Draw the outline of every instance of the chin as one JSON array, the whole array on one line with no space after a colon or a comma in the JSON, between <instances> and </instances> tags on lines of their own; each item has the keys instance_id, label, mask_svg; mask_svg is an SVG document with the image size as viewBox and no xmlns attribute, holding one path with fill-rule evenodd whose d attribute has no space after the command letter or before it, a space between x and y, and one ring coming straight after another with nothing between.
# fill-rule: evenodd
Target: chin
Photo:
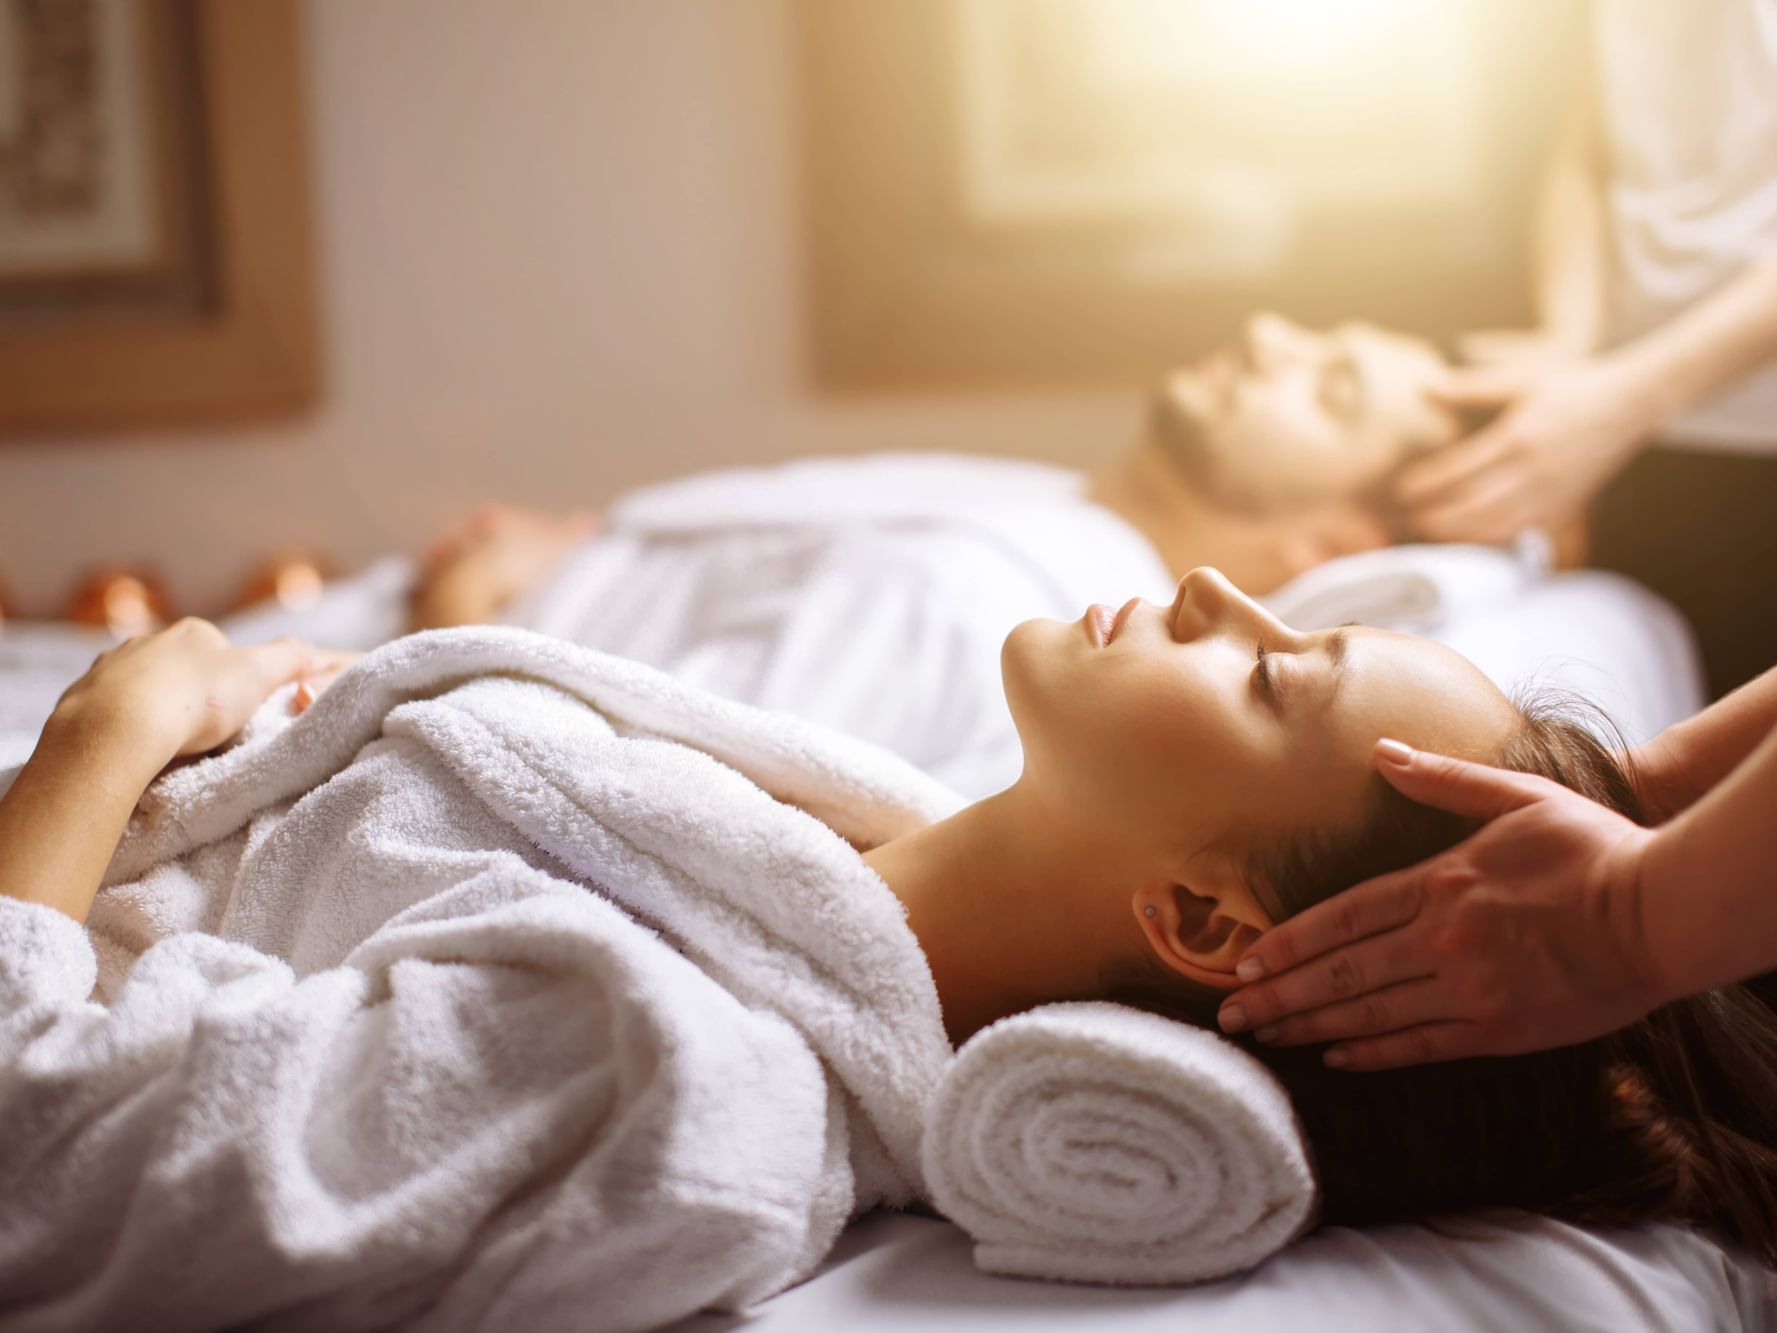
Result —
<instances>
[{"instance_id":1,"label":"chin","mask_svg":"<svg viewBox=\"0 0 1777 1333\"><path fill-rule=\"evenodd\" d=\"M1034 619L1020 623L1009 632L1002 645L1000 657L1003 689L1015 726L1023 733L1025 720L1050 710L1044 701L1058 690L1069 654L1068 634L1077 639L1077 650L1090 651L1092 647L1081 626L1048 619Z\"/></svg>"}]
</instances>

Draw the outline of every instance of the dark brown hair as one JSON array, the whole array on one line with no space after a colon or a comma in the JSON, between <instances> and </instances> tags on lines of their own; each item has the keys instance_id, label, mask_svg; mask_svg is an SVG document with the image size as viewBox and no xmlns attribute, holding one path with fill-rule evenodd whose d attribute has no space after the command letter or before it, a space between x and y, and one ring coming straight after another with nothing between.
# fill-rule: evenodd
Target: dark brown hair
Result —
<instances>
[{"instance_id":1,"label":"dark brown hair","mask_svg":"<svg viewBox=\"0 0 1777 1333\"><path fill-rule=\"evenodd\" d=\"M1463 1060L1376 1073L1341 1073L1324 1067L1319 1048L1278 1049L1240 1042L1273 1070L1292 1097L1316 1164L1325 1223L1358 1225L1435 1219L1483 1208L1521 1208L1595 1226L1666 1220L1712 1227L1748 1245L1767 1263L1777 1254L1777 1017L1747 990L1730 986L1669 1005L1606 1038L1528 1055ZM1302 834L1269 849L1248 866L1252 881L1269 885L1289 916L1360 881L1443 851L1473 831L1474 823L1411 802L1377 779L1367 816L1350 829ZM1547 777L1642 823L1643 811L1627 762L1574 715L1573 705L1543 701L1521 706L1522 724L1494 760L1498 766ZM1104 997L1212 1027L1215 999L1149 960L1146 971L1108 977Z\"/></svg>"}]
</instances>

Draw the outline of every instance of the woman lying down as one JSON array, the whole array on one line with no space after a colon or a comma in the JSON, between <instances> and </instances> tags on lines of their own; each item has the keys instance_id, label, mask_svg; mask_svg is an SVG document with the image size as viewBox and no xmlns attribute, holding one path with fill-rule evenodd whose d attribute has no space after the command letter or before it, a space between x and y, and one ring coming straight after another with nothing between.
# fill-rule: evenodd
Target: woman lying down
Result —
<instances>
[{"instance_id":1,"label":"woman lying down","mask_svg":"<svg viewBox=\"0 0 1777 1333\"><path fill-rule=\"evenodd\" d=\"M808 1275L856 1212L920 1200L921 1109L957 1043L1000 1017L1059 999L1120 998L1208 1024L1239 956L1268 925L1345 886L1459 839L1463 825L1396 797L1368 768L1379 735L1542 774L1634 814L1634 790L1616 759L1575 725L1520 712L1449 649L1381 631L1291 632L1210 570L1194 570L1171 603L1020 625L1003 648L1005 685L1027 759L1014 787L968 808L895 759L812 726L705 696L637 665L511 629L453 631L398 640L349 670L294 722L284 686L316 665L298 644L234 648L194 621L115 648L67 693L0 806L0 1292L8 1327L650 1327L703 1307L740 1308ZM1256 1049L1291 1090L1319 1169L1324 1222L1366 1223L1505 1204L1602 1224L1666 1218L1714 1226L1776 1258L1771 1200L1777 1183L1777 1047L1770 1014L1734 990L1677 1004L1606 1040L1549 1053L1353 1077L1305 1055ZM171 759L210 751L252 717L239 745L160 773Z\"/></svg>"}]
</instances>

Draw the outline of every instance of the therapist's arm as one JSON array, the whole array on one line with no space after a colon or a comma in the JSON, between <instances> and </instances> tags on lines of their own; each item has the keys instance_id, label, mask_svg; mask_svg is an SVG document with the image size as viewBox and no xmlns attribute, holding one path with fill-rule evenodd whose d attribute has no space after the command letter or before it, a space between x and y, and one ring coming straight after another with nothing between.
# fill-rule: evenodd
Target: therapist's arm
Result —
<instances>
[{"instance_id":1,"label":"therapist's arm","mask_svg":"<svg viewBox=\"0 0 1777 1333\"><path fill-rule=\"evenodd\" d=\"M235 734L272 690L307 671L313 656L308 646L292 639L238 649L207 622L187 620L109 651L65 693L44 728L34 752L0 802L0 895L50 906L83 923L128 820L147 785L174 758L210 750Z\"/></svg>"},{"instance_id":2,"label":"therapist's arm","mask_svg":"<svg viewBox=\"0 0 1777 1333\"><path fill-rule=\"evenodd\" d=\"M1617 355L1650 400L1652 422L1661 422L1704 399L1752 369L1777 356L1777 254L1771 252L1710 295L1650 333L1618 350Z\"/></svg>"},{"instance_id":3,"label":"therapist's arm","mask_svg":"<svg viewBox=\"0 0 1777 1333\"><path fill-rule=\"evenodd\" d=\"M1773 668L1689 719L1674 725L1630 753L1639 788L1654 823L1662 823L1689 808L1701 797L1716 786L1777 729L1777 668Z\"/></svg>"},{"instance_id":4,"label":"therapist's arm","mask_svg":"<svg viewBox=\"0 0 1777 1333\"><path fill-rule=\"evenodd\" d=\"M1603 340L1606 279L1606 224L1604 212L1604 165L1596 112L1595 92L1589 62L1584 76L1575 80L1538 198L1533 239L1536 302L1542 334L1560 350L1579 356L1594 351Z\"/></svg>"},{"instance_id":5,"label":"therapist's arm","mask_svg":"<svg viewBox=\"0 0 1777 1333\"><path fill-rule=\"evenodd\" d=\"M1777 831L1771 818L1777 809L1777 732L1770 732L1745 760L1694 805L1658 832L1643 853L1638 899L1641 928L1652 969L1652 995L1659 1003L1777 969Z\"/></svg>"}]
</instances>

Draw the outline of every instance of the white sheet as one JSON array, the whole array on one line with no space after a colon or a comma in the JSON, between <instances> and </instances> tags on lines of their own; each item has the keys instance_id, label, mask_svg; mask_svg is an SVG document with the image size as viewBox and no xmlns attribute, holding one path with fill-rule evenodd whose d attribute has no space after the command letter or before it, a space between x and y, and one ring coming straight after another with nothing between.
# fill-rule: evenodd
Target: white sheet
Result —
<instances>
[{"instance_id":1,"label":"white sheet","mask_svg":"<svg viewBox=\"0 0 1777 1333\"><path fill-rule=\"evenodd\" d=\"M1187 1289L1111 1289L1032 1282L983 1274L972 1266L968 1238L947 1222L879 1212L852 1225L815 1278L768 1301L744 1321L703 1314L675 1324L672 1333L907 1333L938 1329L950 1333L1255 1333L1266 1330L1300 1330L1304 1333L1666 1333L1764 1333L1777 1315L1766 1274L1748 1259L1681 1227L1648 1227L1609 1233L1589 1232L1545 1219L1463 1224L1465 1239L1445 1237L1421 1227L1326 1228L1250 1273Z\"/></svg>"}]
</instances>

